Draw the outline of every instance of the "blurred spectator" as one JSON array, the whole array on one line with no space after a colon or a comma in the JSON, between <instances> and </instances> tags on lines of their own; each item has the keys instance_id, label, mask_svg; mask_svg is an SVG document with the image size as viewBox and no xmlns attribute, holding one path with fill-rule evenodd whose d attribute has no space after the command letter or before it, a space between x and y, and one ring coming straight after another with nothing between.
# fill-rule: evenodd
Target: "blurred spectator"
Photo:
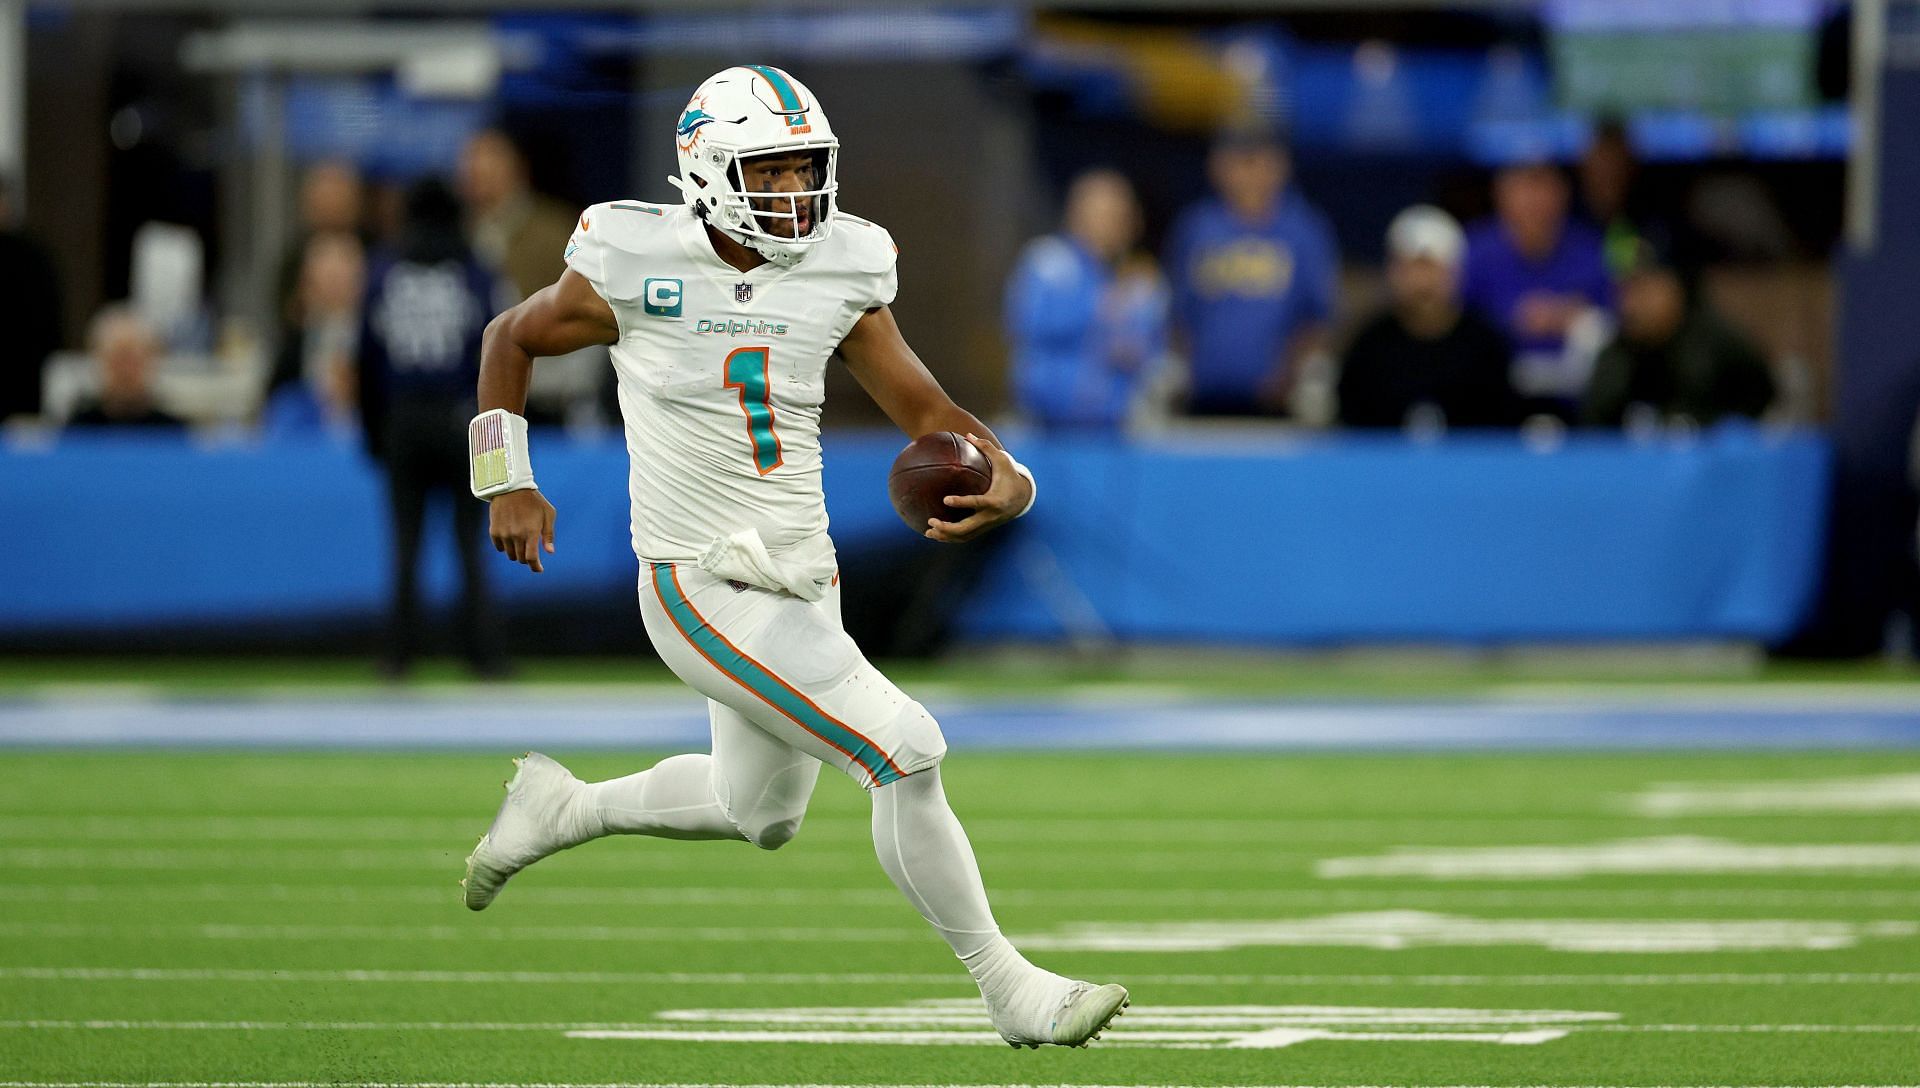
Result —
<instances>
[{"instance_id":1,"label":"blurred spectator","mask_svg":"<svg viewBox=\"0 0 1920 1088\"><path fill-rule=\"evenodd\" d=\"M1142 220L1132 185L1116 171L1101 169L1080 174L1069 189L1062 233L1041 237L1028 245L1008 284L1006 308L1017 400L1025 413L1044 428L1121 428L1166 346L1167 290L1151 260L1137 252Z\"/></svg>"},{"instance_id":2,"label":"blurred spectator","mask_svg":"<svg viewBox=\"0 0 1920 1088\"><path fill-rule=\"evenodd\" d=\"M1772 401L1776 390L1764 355L1701 297L1696 280L1667 264L1653 246L1642 243L1621 285L1619 335L1599 356L1582 415L1588 424L1618 427L1642 417L1664 423L1689 423L1706 426L1730 416L1760 417Z\"/></svg>"},{"instance_id":3,"label":"blurred spectator","mask_svg":"<svg viewBox=\"0 0 1920 1088\"><path fill-rule=\"evenodd\" d=\"M70 426L135 426L179 428L182 421L156 407L152 389L153 372L160 355L160 340L133 308L120 304L104 308L95 318L89 330L88 347L101 376L98 400L70 417Z\"/></svg>"},{"instance_id":4,"label":"blurred spectator","mask_svg":"<svg viewBox=\"0 0 1920 1088\"><path fill-rule=\"evenodd\" d=\"M470 242L482 260L505 276L519 297L523 299L557 280L564 269L562 253L576 221L572 209L531 189L526 160L514 142L501 130L486 129L473 136L463 149L459 166L460 195L467 207Z\"/></svg>"},{"instance_id":5,"label":"blurred spectator","mask_svg":"<svg viewBox=\"0 0 1920 1088\"><path fill-rule=\"evenodd\" d=\"M1340 422L1353 427L1492 427L1517 425L1523 408L1509 381L1511 350L1501 333L1478 315L1461 308L1459 278L1466 237L1454 218L1437 208L1423 205L1404 210L1392 221L1387 234L1389 304L1362 325L1342 358L1339 385Z\"/></svg>"},{"instance_id":6,"label":"blurred spectator","mask_svg":"<svg viewBox=\"0 0 1920 1088\"><path fill-rule=\"evenodd\" d=\"M358 168L349 162L334 160L319 163L308 169L303 177L299 199L301 227L305 232L321 232L325 231L357 233L363 228L364 204L364 187Z\"/></svg>"},{"instance_id":7,"label":"blurred spectator","mask_svg":"<svg viewBox=\"0 0 1920 1088\"><path fill-rule=\"evenodd\" d=\"M299 322L297 311L309 240L318 235L330 233L348 233L365 242L365 189L358 168L347 161L329 160L310 166L302 176L299 195L299 228L282 258L277 281L284 335L290 334ZM294 373L283 374L276 371L272 384L276 386L297 377Z\"/></svg>"},{"instance_id":8,"label":"blurred spectator","mask_svg":"<svg viewBox=\"0 0 1920 1088\"><path fill-rule=\"evenodd\" d=\"M1796 251L1795 232L1763 181L1749 171L1734 168L1700 177L1687 195L1686 210L1689 236L1695 241L1702 259L1736 262L1768 262L1790 259Z\"/></svg>"},{"instance_id":9,"label":"blurred spectator","mask_svg":"<svg viewBox=\"0 0 1920 1088\"><path fill-rule=\"evenodd\" d=\"M394 678L406 674L420 645L416 576L426 504L435 492L449 500L464 579L460 633L470 665L481 675L499 675L505 665L489 602L480 549L486 507L469 496L466 457L466 425L474 413L480 339L496 301L496 282L471 251L462 235L459 202L443 183L426 180L409 192L406 226L398 253L375 260L369 272L359 340L359 389L364 431L369 450L386 470L394 536L391 641L383 669Z\"/></svg>"},{"instance_id":10,"label":"blurred spectator","mask_svg":"<svg viewBox=\"0 0 1920 1088\"><path fill-rule=\"evenodd\" d=\"M0 175L0 298L5 298L9 316L5 338L0 338L0 421L15 415L37 415L41 408L43 367L48 356L61 345L61 298L53 262L47 249L20 229L17 203L10 181Z\"/></svg>"},{"instance_id":11,"label":"blurred spectator","mask_svg":"<svg viewBox=\"0 0 1920 1088\"><path fill-rule=\"evenodd\" d=\"M283 341L274 371L292 376L269 395L263 414L263 428L271 435L349 431L354 426L356 410L355 363L364 277L364 256L360 240L348 232L336 231L312 235L304 254L296 298L294 324Z\"/></svg>"},{"instance_id":12,"label":"blurred spectator","mask_svg":"<svg viewBox=\"0 0 1920 1088\"><path fill-rule=\"evenodd\" d=\"M1623 275L1633 260L1637 242L1646 237L1669 243L1672 239L1664 224L1657 223L1639 198L1639 164L1623 122L1612 118L1599 121L1577 166L1581 209L1588 223L1601 232L1606 268L1616 278Z\"/></svg>"},{"instance_id":13,"label":"blurred spectator","mask_svg":"<svg viewBox=\"0 0 1920 1088\"><path fill-rule=\"evenodd\" d=\"M1605 263L1600 236L1593 229L1568 220L1569 188L1559 169L1547 163L1526 163L1501 169L1494 182L1495 217L1469 231L1463 290L1465 303L1507 334L1516 349L1513 383L1523 395L1539 399L1541 408L1569 414L1586 386L1590 356L1569 349L1569 334L1595 310L1611 310L1614 290Z\"/></svg>"},{"instance_id":14,"label":"blurred spectator","mask_svg":"<svg viewBox=\"0 0 1920 1088\"><path fill-rule=\"evenodd\" d=\"M1242 129L1227 132L1211 152L1208 169L1219 197L1188 208L1174 228L1166 262L1173 292L1173 322L1189 364L1188 413L1195 415L1270 415L1284 413L1299 362L1320 348L1337 293L1338 253L1334 235L1321 213L1290 185L1291 162L1287 150L1270 131Z\"/></svg>"},{"instance_id":15,"label":"blurred spectator","mask_svg":"<svg viewBox=\"0 0 1920 1088\"><path fill-rule=\"evenodd\" d=\"M408 183L403 180L388 178L371 181L366 190L363 239L369 248L393 249L398 247L405 226Z\"/></svg>"}]
</instances>

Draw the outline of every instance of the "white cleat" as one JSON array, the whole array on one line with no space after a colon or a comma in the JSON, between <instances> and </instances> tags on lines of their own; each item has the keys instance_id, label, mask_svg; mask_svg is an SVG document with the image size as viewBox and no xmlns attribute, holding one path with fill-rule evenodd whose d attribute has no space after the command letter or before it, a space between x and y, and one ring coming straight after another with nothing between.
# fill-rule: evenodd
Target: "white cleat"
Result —
<instances>
[{"instance_id":1,"label":"white cleat","mask_svg":"<svg viewBox=\"0 0 1920 1088\"><path fill-rule=\"evenodd\" d=\"M567 810L581 783L561 764L539 753L530 752L514 760L517 771L505 785L506 795L489 829L466 860L466 874L462 881L466 906L473 911L485 910L511 876L542 858L585 840L577 834L568 835Z\"/></svg>"},{"instance_id":2,"label":"white cleat","mask_svg":"<svg viewBox=\"0 0 1920 1088\"><path fill-rule=\"evenodd\" d=\"M1035 1038L1016 1032L1001 1031L1002 1037L1014 1048L1026 1047L1035 1049L1044 1044L1083 1048L1099 1038L1102 1033L1130 1004L1129 991L1117 984L1098 985L1086 982L1073 982L1048 1023L1044 1038Z\"/></svg>"}]
</instances>

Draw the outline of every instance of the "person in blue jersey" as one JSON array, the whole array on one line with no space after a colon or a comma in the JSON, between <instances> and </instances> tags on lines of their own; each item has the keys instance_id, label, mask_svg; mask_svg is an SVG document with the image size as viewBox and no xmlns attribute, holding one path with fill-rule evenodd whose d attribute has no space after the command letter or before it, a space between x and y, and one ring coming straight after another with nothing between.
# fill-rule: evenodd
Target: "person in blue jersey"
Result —
<instances>
[{"instance_id":1,"label":"person in blue jersey","mask_svg":"<svg viewBox=\"0 0 1920 1088\"><path fill-rule=\"evenodd\" d=\"M1504 332L1515 347L1514 386L1539 409L1571 417L1591 372L1593 354L1569 347L1570 337L1583 321L1614 308L1614 291L1600 235L1593 228L1568 219L1569 185L1559 169L1551 163L1526 162L1501 169L1494 181L1495 216L1469 229L1463 291L1466 304Z\"/></svg>"},{"instance_id":2,"label":"person in blue jersey","mask_svg":"<svg viewBox=\"0 0 1920 1088\"><path fill-rule=\"evenodd\" d=\"M1136 251L1141 231L1140 210L1131 184L1115 170L1095 169L1077 176L1069 190L1062 232L1039 237L1027 246L1007 286L1006 315L1016 401L1034 423L1046 429L1117 430L1123 427L1166 349L1168 306L1166 287L1152 261Z\"/></svg>"},{"instance_id":3,"label":"person in blue jersey","mask_svg":"<svg viewBox=\"0 0 1920 1088\"><path fill-rule=\"evenodd\" d=\"M1336 239L1324 216L1290 183L1291 158L1272 130L1242 127L1225 133L1210 153L1209 172L1218 196L1190 207L1176 222L1165 262L1173 291L1173 328L1188 361L1187 414L1202 416L1284 415L1301 362L1321 349L1336 302L1339 257Z\"/></svg>"},{"instance_id":4,"label":"person in blue jersey","mask_svg":"<svg viewBox=\"0 0 1920 1088\"><path fill-rule=\"evenodd\" d=\"M367 449L386 472L393 531L392 610L385 673L396 678L407 672L420 645L417 576L425 511L430 496L442 495L450 504L464 581L460 630L469 664L483 677L504 672L504 656L491 609L480 551L486 507L466 500L468 466L462 455L468 422L474 412L481 338L488 320L504 299L500 287L463 240L459 202L443 182L423 181L408 192L406 224L397 251L376 257L368 271L358 344L360 410Z\"/></svg>"}]
</instances>

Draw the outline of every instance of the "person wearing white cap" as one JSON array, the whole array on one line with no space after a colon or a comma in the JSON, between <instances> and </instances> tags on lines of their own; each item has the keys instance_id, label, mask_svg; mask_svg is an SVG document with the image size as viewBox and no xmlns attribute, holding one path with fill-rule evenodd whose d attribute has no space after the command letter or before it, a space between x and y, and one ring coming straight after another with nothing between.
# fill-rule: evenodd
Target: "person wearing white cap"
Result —
<instances>
[{"instance_id":1,"label":"person wearing white cap","mask_svg":"<svg viewBox=\"0 0 1920 1088\"><path fill-rule=\"evenodd\" d=\"M1467 242L1458 222L1439 208L1421 204L1400 212L1387 231L1387 304L1360 327L1342 356L1339 388L1340 422L1353 427L1398 428L1413 424L1464 427L1513 426L1521 420L1521 404L1508 379L1511 349L1501 332L1460 304L1460 270Z\"/></svg>"}]
</instances>

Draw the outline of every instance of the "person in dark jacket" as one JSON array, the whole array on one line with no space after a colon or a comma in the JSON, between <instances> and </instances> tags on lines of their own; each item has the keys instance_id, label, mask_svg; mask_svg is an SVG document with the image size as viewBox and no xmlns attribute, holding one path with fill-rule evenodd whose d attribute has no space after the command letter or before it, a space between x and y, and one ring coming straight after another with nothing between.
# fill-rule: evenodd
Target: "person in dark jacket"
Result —
<instances>
[{"instance_id":1,"label":"person in dark jacket","mask_svg":"<svg viewBox=\"0 0 1920 1088\"><path fill-rule=\"evenodd\" d=\"M1760 417L1774 400L1776 388L1765 356L1702 297L1695 279L1675 268L1652 246L1642 242L1620 285L1620 331L1598 358L1582 410L1582 420L1588 425L1618 427L1641 414L1665 423L1687 423L1706 427L1728 417Z\"/></svg>"},{"instance_id":2,"label":"person in dark jacket","mask_svg":"<svg viewBox=\"0 0 1920 1088\"><path fill-rule=\"evenodd\" d=\"M276 372L292 376L269 392L261 411L262 430L271 437L323 434L347 437L357 430L356 357L364 290L365 254L359 237L345 232L316 233L307 243L294 302L294 319L286 331L275 366Z\"/></svg>"},{"instance_id":3,"label":"person in dark jacket","mask_svg":"<svg viewBox=\"0 0 1920 1088\"><path fill-rule=\"evenodd\" d=\"M6 299L8 316L7 336L0 340L0 421L15 415L34 416L41 413L43 370L47 357L60 347L62 314L60 289L53 261L46 247L19 227L18 205L9 179L0 174L0 298Z\"/></svg>"},{"instance_id":4,"label":"person in dark jacket","mask_svg":"<svg viewBox=\"0 0 1920 1088\"><path fill-rule=\"evenodd\" d=\"M1455 220L1441 209L1424 205L1406 209L1392 223L1387 234L1389 303L1359 328L1342 357L1338 389L1340 422L1349 427L1392 428L1427 425L1452 428L1516 426L1523 414L1522 402L1508 380L1512 351L1504 335L1460 302L1460 270L1466 237Z\"/></svg>"},{"instance_id":5,"label":"person in dark jacket","mask_svg":"<svg viewBox=\"0 0 1920 1088\"><path fill-rule=\"evenodd\" d=\"M501 675L506 664L489 602L481 555L485 506L469 497L465 429L474 413L481 336L501 297L495 280L474 257L463 237L459 202L443 183L429 181L416 185L408 194L407 221L397 253L379 255L369 268L359 341L359 393L363 430L369 451L386 471L393 529L391 644L384 664L389 676L404 676L420 646L416 573L428 496L441 493L450 501L464 581L460 629L466 655L475 671L484 676Z\"/></svg>"}]
</instances>

